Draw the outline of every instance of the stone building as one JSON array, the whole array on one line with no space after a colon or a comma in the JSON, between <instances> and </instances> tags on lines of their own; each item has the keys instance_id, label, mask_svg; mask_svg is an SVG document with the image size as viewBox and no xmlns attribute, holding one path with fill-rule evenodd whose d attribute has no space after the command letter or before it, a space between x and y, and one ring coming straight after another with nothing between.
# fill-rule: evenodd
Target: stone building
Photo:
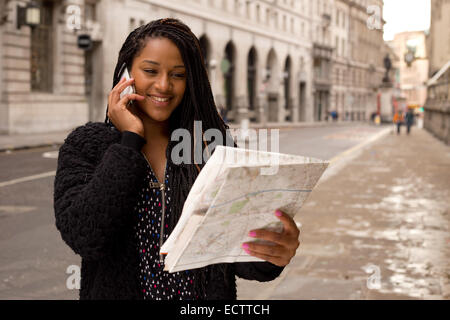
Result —
<instances>
[{"instance_id":1,"label":"stone building","mask_svg":"<svg viewBox=\"0 0 450 320\"><path fill-rule=\"evenodd\" d=\"M111 90L113 73L120 47L130 31L152 20L164 17L177 17L188 25L200 40L216 103L226 108L228 120L237 123L248 121L263 125L271 123L326 121L329 111L336 108L349 120L363 120L375 103L376 85L381 82L382 72L378 71L382 60L376 53L376 47L382 43L381 28L368 29L366 23L370 17L367 11L368 0L91 0L38 0L42 14L41 24L34 28L24 26L17 28L17 7L25 5L31 1L0 0L0 48L2 52L0 63L0 84L4 88L0 95L0 129L1 133L44 132L69 129L88 121L103 121L105 114L108 94ZM92 40L87 51L78 48L77 42L80 35L89 35ZM377 5L382 11L382 0L376 0Z\"/></svg>"},{"instance_id":2,"label":"stone building","mask_svg":"<svg viewBox=\"0 0 450 320\"><path fill-rule=\"evenodd\" d=\"M163 17L175 17L188 24L200 40L205 59L216 104L226 107L228 120L238 123L246 119L259 123L293 121L313 121L310 96L312 89L310 52L311 48L308 13L310 9L308 1L231 1L213 1L199 0L177 1L150 0L137 2L108 1L108 10L97 10L97 19L103 27L103 44L90 54L97 61L92 63L94 67L93 77L101 73L101 79L93 79L94 83L102 84L103 92L108 92L111 88L113 70L121 44L131 30L149 21ZM103 116L106 99L103 103L94 98L91 107L96 115ZM94 71L96 67L102 68L103 72ZM102 6L104 1L100 1L97 6ZM108 50L103 50L107 42Z\"/></svg>"},{"instance_id":3,"label":"stone building","mask_svg":"<svg viewBox=\"0 0 450 320\"><path fill-rule=\"evenodd\" d=\"M431 22L429 35L427 41L429 49L428 52L430 62L429 69L428 94L424 109L425 110L424 125L425 128L446 143L450 145L450 0L431 0Z\"/></svg>"},{"instance_id":4,"label":"stone building","mask_svg":"<svg viewBox=\"0 0 450 320\"><path fill-rule=\"evenodd\" d=\"M431 15L430 28L428 40L428 52L430 67L430 75L432 75L439 71L450 59L450 0L431 0Z\"/></svg>"},{"instance_id":5,"label":"stone building","mask_svg":"<svg viewBox=\"0 0 450 320\"><path fill-rule=\"evenodd\" d=\"M395 53L400 59L399 63L400 73L400 81L402 93L405 96L407 105L413 107L423 107L425 103L427 95L427 90L425 82L427 81L428 77L429 61L427 56L426 39L426 35L424 31L409 31L396 34L393 40L389 43ZM411 58L407 57L411 54Z\"/></svg>"},{"instance_id":6,"label":"stone building","mask_svg":"<svg viewBox=\"0 0 450 320\"><path fill-rule=\"evenodd\" d=\"M247 118L258 123L275 122L324 121L333 107L340 105L347 120L365 120L370 113L376 109L377 90L383 77L383 56L379 49L383 44L382 32L383 24L381 14L384 1L352 0L326 0L308 1L304 0L254 1L220 1L193 0L183 1L177 6L171 7L163 1L149 1L161 11L182 18L191 26L200 39L204 39L207 55L216 64L233 57L232 74L225 74L216 67L211 74L212 87L218 104L225 104L228 110L228 118L237 122ZM335 70L336 61L341 63L342 81L338 82ZM210 17L192 15L181 3L185 4L197 12L204 12ZM368 9L370 5L376 8L372 14ZM223 40L214 36L216 32L222 36ZM335 42L337 36L340 42Z\"/></svg>"},{"instance_id":7,"label":"stone building","mask_svg":"<svg viewBox=\"0 0 450 320\"><path fill-rule=\"evenodd\" d=\"M313 79L313 117L314 121L321 121L326 120L330 107L331 92L333 83L331 75L333 62L332 57L334 48L331 41L332 37L332 15L334 2L330 0L311 1L311 31L312 49L311 53L312 57Z\"/></svg>"},{"instance_id":8,"label":"stone building","mask_svg":"<svg viewBox=\"0 0 450 320\"><path fill-rule=\"evenodd\" d=\"M32 29L27 25L18 26L18 15L19 7L24 7L30 1L0 0L0 134L47 132L70 128L88 120L88 105L85 94L84 59L84 53L77 48L76 34L66 28L66 8L71 3L83 4L83 1L39 1L41 13L40 24Z\"/></svg>"},{"instance_id":9,"label":"stone building","mask_svg":"<svg viewBox=\"0 0 450 320\"><path fill-rule=\"evenodd\" d=\"M383 28L384 22L382 17L383 1L379 0L373 1L361 0L357 1L351 0L336 0L334 8L334 25L333 44L334 48L333 61L333 75L332 108L337 111L342 120L367 120L377 108L377 94L382 81L384 69L383 64Z\"/></svg>"}]
</instances>

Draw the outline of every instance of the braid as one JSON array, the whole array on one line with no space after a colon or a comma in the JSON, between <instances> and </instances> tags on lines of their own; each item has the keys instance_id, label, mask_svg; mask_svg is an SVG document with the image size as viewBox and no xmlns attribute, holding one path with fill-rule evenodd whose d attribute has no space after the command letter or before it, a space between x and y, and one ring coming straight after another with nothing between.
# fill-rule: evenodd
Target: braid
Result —
<instances>
[{"instance_id":1,"label":"braid","mask_svg":"<svg viewBox=\"0 0 450 320\"><path fill-rule=\"evenodd\" d=\"M137 28L128 35L120 51L113 78L113 88L120 80L120 69L124 62L130 71L134 59L145 46L149 38L169 38L178 48L185 64L187 77L184 96L178 107L174 110L169 119L171 136L173 131L179 128L188 130L191 136L194 137L194 121L202 121L202 129L206 131L211 128L219 129L225 138L228 127L218 113L214 100L199 41L187 25L176 19L166 18L153 21ZM194 165L194 152L190 152L192 157L190 164L174 164L171 159L171 151L178 142L170 140L166 152L167 161L173 170L168 183L173 186L172 209L169 219L169 230L173 230L180 217L184 203L193 184L204 164ZM226 276L227 264L218 264L192 270L195 278L194 287L196 296L200 299L206 299L206 286L212 270L220 270L226 286L230 285L229 280ZM106 110L105 122L108 126L114 127L107 116L108 110ZM206 143L202 144L202 153L206 147Z\"/></svg>"}]
</instances>

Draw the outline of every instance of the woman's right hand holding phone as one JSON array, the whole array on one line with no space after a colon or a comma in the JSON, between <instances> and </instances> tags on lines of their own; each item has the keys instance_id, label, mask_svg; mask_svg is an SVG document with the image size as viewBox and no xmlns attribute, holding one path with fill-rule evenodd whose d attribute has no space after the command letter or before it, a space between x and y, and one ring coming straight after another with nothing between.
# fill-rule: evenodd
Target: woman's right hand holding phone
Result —
<instances>
[{"instance_id":1,"label":"woman's right hand holding phone","mask_svg":"<svg viewBox=\"0 0 450 320\"><path fill-rule=\"evenodd\" d=\"M143 122L139 116L137 108L134 104L128 102L135 100L141 101L145 99L145 97L135 93L131 94L127 94L120 100L120 93L126 88L134 83L134 79L131 79L124 82L125 78L122 78L117 85L113 88L108 97L108 111L107 116L119 131L131 131L144 137L144 127Z\"/></svg>"}]
</instances>

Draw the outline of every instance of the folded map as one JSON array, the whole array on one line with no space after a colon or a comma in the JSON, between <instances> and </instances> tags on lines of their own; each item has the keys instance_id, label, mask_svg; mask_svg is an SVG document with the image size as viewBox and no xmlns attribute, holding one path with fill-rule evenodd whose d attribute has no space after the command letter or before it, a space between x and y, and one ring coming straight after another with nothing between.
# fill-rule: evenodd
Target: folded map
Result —
<instances>
[{"instance_id":1,"label":"folded map","mask_svg":"<svg viewBox=\"0 0 450 320\"><path fill-rule=\"evenodd\" d=\"M278 232L282 231L283 226L274 213L276 209L280 209L292 217L296 215L326 169L329 163L323 160L292 155L228 147L218 145L213 154L199 174L185 202L181 216L175 228L161 248L160 252L165 255L164 270L171 272L193 269L216 263L263 261L246 253L241 246L243 242L260 241L247 236L250 230L262 228Z\"/></svg>"}]
</instances>

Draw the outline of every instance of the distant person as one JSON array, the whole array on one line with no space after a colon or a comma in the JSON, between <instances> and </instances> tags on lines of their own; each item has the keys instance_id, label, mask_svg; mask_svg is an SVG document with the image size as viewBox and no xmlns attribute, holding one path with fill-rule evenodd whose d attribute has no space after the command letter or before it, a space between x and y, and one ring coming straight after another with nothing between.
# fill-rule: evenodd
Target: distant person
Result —
<instances>
[{"instance_id":1,"label":"distant person","mask_svg":"<svg viewBox=\"0 0 450 320\"><path fill-rule=\"evenodd\" d=\"M336 122L338 118L338 114L336 110L334 110L331 112L331 116L334 122Z\"/></svg>"},{"instance_id":2,"label":"distant person","mask_svg":"<svg viewBox=\"0 0 450 320\"><path fill-rule=\"evenodd\" d=\"M407 127L407 133L409 136L410 131L410 127L413 125L414 121L414 114L412 109L408 109L408 111L405 116L405 123Z\"/></svg>"},{"instance_id":3,"label":"distant person","mask_svg":"<svg viewBox=\"0 0 450 320\"><path fill-rule=\"evenodd\" d=\"M395 125L396 123L397 129L397 135L401 134L400 133L400 128L403 122L403 115L401 111L399 110L394 116L393 121Z\"/></svg>"}]
</instances>

